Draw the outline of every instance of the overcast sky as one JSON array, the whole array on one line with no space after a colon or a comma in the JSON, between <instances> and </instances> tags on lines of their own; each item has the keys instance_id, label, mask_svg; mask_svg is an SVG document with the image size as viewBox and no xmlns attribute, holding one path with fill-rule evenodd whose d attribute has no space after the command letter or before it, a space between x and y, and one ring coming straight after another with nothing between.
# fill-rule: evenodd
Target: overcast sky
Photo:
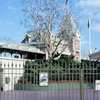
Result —
<instances>
[{"instance_id":1,"label":"overcast sky","mask_svg":"<svg viewBox=\"0 0 100 100\"><path fill-rule=\"evenodd\" d=\"M88 20L88 16L92 17L91 18L91 26L92 42L92 52L99 51L100 49L100 9L99 11L100 7L100 0L70 0L68 1L72 2L74 12L75 12L80 18L81 27L82 27L80 32L81 36L81 42L82 52L82 56L84 56L88 55L89 45L88 46L89 37L87 24ZM27 29L22 25L20 23L22 19L22 13L21 8L22 10L22 5L21 0L0 0L0 41L5 40L9 40L11 42L19 44L23 38ZM97 48L97 50L94 49ZM63 1L65 0L60 0Z\"/></svg>"}]
</instances>

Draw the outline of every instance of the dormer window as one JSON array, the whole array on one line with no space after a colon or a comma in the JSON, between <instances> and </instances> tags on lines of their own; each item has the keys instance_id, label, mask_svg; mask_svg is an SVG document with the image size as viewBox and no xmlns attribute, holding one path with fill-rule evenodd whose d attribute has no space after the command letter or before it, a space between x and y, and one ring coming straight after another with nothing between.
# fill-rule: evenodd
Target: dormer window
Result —
<instances>
[{"instance_id":1,"label":"dormer window","mask_svg":"<svg viewBox=\"0 0 100 100\"><path fill-rule=\"evenodd\" d=\"M30 41L31 36L28 34L27 33L25 37L26 43L29 43Z\"/></svg>"}]
</instances>

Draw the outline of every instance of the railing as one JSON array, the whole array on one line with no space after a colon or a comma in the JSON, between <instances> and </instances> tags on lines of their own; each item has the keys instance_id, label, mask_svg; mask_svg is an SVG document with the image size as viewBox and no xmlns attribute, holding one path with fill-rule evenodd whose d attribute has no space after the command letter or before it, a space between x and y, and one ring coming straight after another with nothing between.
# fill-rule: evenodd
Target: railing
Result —
<instances>
[{"instance_id":1,"label":"railing","mask_svg":"<svg viewBox=\"0 0 100 100\"><path fill-rule=\"evenodd\" d=\"M63 61L50 61L52 62L42 61L42 59L39 63L39 61L35 62L27 61L25 64L25 61L17 61L17 63L15 64L11 63L13 62L15 63L12 59L10 64L10 60L9 62L9 67L8 65L8 61L5 67L4 65L5 61L4 62L2 61L3 68L2 66L1 68L3 69L2 73L0 72L3 76L3 84L1 84L0 99L1 100L99 100L100 96L99 93L100 95L99 89L100 91L100 68L99 63L95 62L81 63L75 63ZM18 64L17 67L16 64L17 64ZM20 63L21 66L19 66Z\"/></svg>"}]
</instances>

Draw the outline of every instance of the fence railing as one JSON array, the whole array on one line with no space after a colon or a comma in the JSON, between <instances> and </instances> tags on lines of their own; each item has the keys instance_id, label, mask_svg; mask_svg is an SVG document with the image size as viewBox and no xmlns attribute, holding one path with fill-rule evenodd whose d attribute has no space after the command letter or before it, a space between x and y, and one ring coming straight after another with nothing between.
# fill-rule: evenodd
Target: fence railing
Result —
<instances>
[{"instance_id":1,"label":"fence railing","mask_svg":"<svg viewBox=\"0 0 100 100\"><path fill-rule=\"evenodd\" d=\"M99 93L100 95L99 89L100 91L100 67L99 63L95 62L87 62L81 63L69 62L65 60L53 61L49 61L51 62L40 60L42 61L33 61L21 62L19 63L18 61L14 66L13 62L15 61L11 61L11 64L10 62L8 67L7 63L5 67L2 61L2 63L0 66L3 64L4 67L1 67L0 72L0 88L1 86L0 95L0 100L99 100L100 96ZM16 66L16 64L22 64L22 66Z\"/></svg>"}]
</instances>

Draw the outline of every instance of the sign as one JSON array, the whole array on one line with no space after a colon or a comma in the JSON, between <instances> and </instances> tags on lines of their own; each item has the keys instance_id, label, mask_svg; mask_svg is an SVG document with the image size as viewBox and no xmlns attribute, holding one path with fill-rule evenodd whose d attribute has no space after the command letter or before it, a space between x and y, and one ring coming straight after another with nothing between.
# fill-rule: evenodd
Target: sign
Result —
<instances>
[{"instance_id":1,"label":"sign","mask_svg":"<svg viewBox=\"0 0 100 100\"><path fill-rule=\"evenodd\" d=\"M42 86L48 86L48 73L42 72L39 74L39 85Z\"/></svg>"},{"instance_id":2,"label":"sign","mask_svg":"<svg viewBox=\"0 0 100 100\"><path fill-rule=\"evenodd\" d=\"M96 92L98 90L100 90L100 80L95 80L95 88Z\"/></svg>"}]
</instances>

